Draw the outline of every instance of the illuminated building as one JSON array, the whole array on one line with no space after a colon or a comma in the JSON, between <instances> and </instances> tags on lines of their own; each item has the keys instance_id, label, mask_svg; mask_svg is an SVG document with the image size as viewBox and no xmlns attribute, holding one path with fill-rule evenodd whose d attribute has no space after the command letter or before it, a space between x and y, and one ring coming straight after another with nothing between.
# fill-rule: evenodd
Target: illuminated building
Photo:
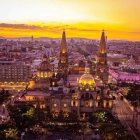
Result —
<instances>
[{"instance_id":1,"label":"illuminated building","mask_svg":"<svg viewBox=\"0 0 140 140\"><path fill-rule=\"evenodd\" d=\"M109 69L109 73L113 80L117 83L123 83L121 82L130 83L134 83L134 82L136 83L140 83L140 65L137 65L135 62L135 61L132 56L131 57L127 64L122 65L117 69L111 68Z\"/></svg>"},{"instance_id":2,"label":"illuminated building","mask_svg":"<svg viewBox=\"0 0 140 140\"><path fill-rule=\"evenodd\" d=\"M47 94L43 94L45 93L41 91L36 91L38 90L34 91L28 91L27 94L26 94L20 98L18 102L24 102L31 103L35 108L39 107L40 108L47 108L49 104L48 98L49 99L48 97L51 95Z\"/></svg>"},{"instance_id":3,"label":"illuminated building","mask_svg":"<svg viewBox=\"0 0 140 140\"><path fill-rule=\"evenodd\" d=\"M128 60L127 55L118 54L110 53L108 55L107 53L107 58L109 67L114 68L118 68L120 65L125 64L129 61Z\"/></svg>"},{"instance_id":4,"label":"illuminated building","mask_svg":"<svg viewBox=\"0 0 140 140\"><path fill-rule=\"evenodd\" d=\"M85 65L84 61L79 61L76 65L72 66L73 67L69 69L71 70L69 70L71 74L83 74L85 70Z\"/></svg>"},{"instance_id":5,"label":"illuminated building","mask_svg":"<svg viewBox=\"0 0 140 140\"><path fill-rule=\"evenodd\" d=\"M107 83L108 79L108 71L107 60L107 56L106 43L106 39L104 31L103 30L101 37L99 49L99 51L97 55L97 61L96 59L97 63L97 71L96 69L97 73L97 74L103 82L103 83Z\"/></svg>"},{"instance_id":6,"label":"illuminated building","mask_svg":"<svg viewBox=\"0 0 140 140\"><path fill-rule=\"evenodd\" d=\"M45 54L43 57L43 60L39 66L37 72L37 78L40 79L44 79L52 77L53 73L52 71L52 67L49 62L49 56L48 58Z\"/></svg>"},{"instance_id":7,"label":"illuminated building","mask_svg":"<svg viewBox=\"0 0 140 140\"><path fill-rule=\"evenodd\" d=\"M120 66L120 69L123 71L130 73L140 73L140 65L136 64L135 60L132 55L131 56L127 63Z\"/></svg>"},{"instance_id":8,"label":"illuminated building","mask_svg":"<svg viewBox=\"0 0 140 140\"><path fill-rule=\"evenodd\" d=\"M96 83L96 79L90 74L90 68L89 68L86 63L85 72L80 78L78 81L78 88L72 96L72 102L71 100L72 110L73 112L77 112L78 115L82 118L88 117L91 113L99 109L102 109L111 110L113 106L112 101L112 97L111 93L106 94L108 90L102 87L99 87L98 83Z\"/></svg>"},{"instance_id":9,"label":"illuminated building","mask_svg":"<svg viewBox=\"0 0 140 140\"><path fill-rule=\"evenodd\" d=\"M67 48L66 39L65 31L63 31L61 43L60 52L59 60L58 67L58 74L61 75L59 76L63 78L65 83L66 83L67 79L68 69L68 52Z\"/></svg>"},{"instance_id":10,"label":"illuminated building","mask_svg":"<svg viewBox=\"0 0 140 140\"><path fill-rule=\"evenodd\" d=\"M29 83L29 81L31 77L31 73L30 66L25 64L21 62L17 62L10 60L0 60L0 89L13 90L24 90Z\"/></svg>"},{"instance_id":11,"label":"illuminated building","mask_svg":"<svg viewBox=\"0 0 140 140\"><path fill-rule=\"evenodd\" d=\"M53 115L58 115L59 111L63 111L67 114L68 112L72 112L77 114L78 115L80 119L85 119L90 116L90 114L99 109L102 109L111 111L113 106L112 94L110 93L108 88L104 87L103 81L105 84L107 81L107 66L106 55L105 42L104 31L102 34L100 45L100 52L98 56L99 60L97 64L100 71L99 76L91 74L90 66L89 65L87 60L86 64L82 62L82 68L84 65L84 73L81 75L79 74L80 77L76 77L76 85L72 86L68 84L69 80L69 76L67 82L67 78L68 72L68 54L66 46L66 41L65 32L63 32L62 38L61 42L60 55L58 66L58 71L56 72L52 72L50 64L48 63L48 59L45 58L41 64L37 72L36 82L35 84L39 85L41 90L41 86L43 88L48 85L48 90L44 90L44 95L35 90L32 94L28 95L28 91L26 96L25 101L32 103L36 108L37 106L41 108L40 105L45 103L45 108L46 106L55 114ZM50 81L50 84L47 83L47 81ZM103 72L100 70L104 70ZM51 75L48 74L51 73ZM46 102L43 101L45 100Z\"/></svg>"},{"instance_id":12,"label":"illuminated building","mask_svg":"<svg viewBox=\"0 0 140 140\"><path fill-rule=\"evenodd\" d=\"M85 72L80 78L78 82L79 86L82 88L83 87L87 87L88 89L93 87L94 86L95 88L95 81L93 77L90 73L90 69L87 65L85 68Z\"/></svg>"},{"instance_id":13,"label":"illuminated building","mask_svg":"<svg viewBox=\"0 0 140 140\"><path fill-rule=\"evenodd\" d=\"M52 66L49 61L49 56L48 58L45 54L43 57L43 59L37 70L35 82L35 86L36 88L45 89L49 87L50 82L50 78L51 78L53 74L53 72L52 68L53 70Z\"/></svg>"}]
</instances>

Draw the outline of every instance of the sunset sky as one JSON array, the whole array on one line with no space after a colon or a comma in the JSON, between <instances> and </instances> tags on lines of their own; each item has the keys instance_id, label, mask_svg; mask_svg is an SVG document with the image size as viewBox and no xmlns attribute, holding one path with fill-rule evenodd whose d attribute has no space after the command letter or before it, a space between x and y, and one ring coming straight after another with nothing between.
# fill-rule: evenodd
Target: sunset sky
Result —
<instances>
[{"instance_id":1,"label":"sunset sky","mask_svg":"<svg viewBox=\"0 0 140 140\"><path fill-rule=\"evenodd\" d=\"M136 40L140 40L140 0L0 0L0 36L11 37L22 37L26 36L43 37L61 37L61 33L64 27L67 33L67 37L77 37L92 38L99 39L101 30L104 29L109 39L119 39Z\"/></svg>"}]
</instances>

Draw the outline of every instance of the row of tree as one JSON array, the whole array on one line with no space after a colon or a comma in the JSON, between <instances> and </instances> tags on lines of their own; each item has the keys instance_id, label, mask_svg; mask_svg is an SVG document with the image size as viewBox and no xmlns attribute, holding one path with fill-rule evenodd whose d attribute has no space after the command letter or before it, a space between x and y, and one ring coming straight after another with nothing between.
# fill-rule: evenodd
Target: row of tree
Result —
<instances>
[{"instance_id":1,"label":"row of tree","mask_svg":"<svg viewBox=\"0 0 140 140\"><path fill-rule=\"evenodd\" d=\"M89 117L89 122L95 126L95 129L97 125L98 127L99 132L98 132L103 140L125 140L129 139L132 140L136 140L136 139L133 135L129 133L127 129L123 126L119 120L112 115L112 113L104 110L99 110L97 111L91 115L90 119Z\"/></svg>"},{"instance_id":2,"label":"row of tree","mask_svg":"<svg viewBox=\"0 0 140 140\"><path fill-rule=\"evenodd\" d=\"M18 139L21 134L21 133L34 128L37 126L38 126L41 128L47 129L49 131L54 131L59 129L66 130L66 129L71 131L78 130L79 127L80 129L79 119L78 121L78 116L72 113L67 113L67 116L66 113L61 111L56 115L48 109L46 109L34 108L32 105L28 104L17 104L15 105L10 105L6 108L8 108L9 115L10 117L10 121L4 124L1 124L0 127L0 139L8 139L8 136L11 140L12 138L15 140L15 134L17 138ZM58 124L62 123L61 124L63 125L56 125ZM13 134L12 134L13 132L15 133ZM17 131L15 132L13 131Z\"/></svg>"}]
</instances>

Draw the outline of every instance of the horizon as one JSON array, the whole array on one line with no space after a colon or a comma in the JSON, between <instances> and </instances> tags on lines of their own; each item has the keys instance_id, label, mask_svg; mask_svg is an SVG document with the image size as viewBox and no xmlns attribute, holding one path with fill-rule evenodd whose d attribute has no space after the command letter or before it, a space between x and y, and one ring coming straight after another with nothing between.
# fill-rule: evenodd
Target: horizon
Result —
<instances>
[{"instance_id":1,"label":"horizon","mask_svg":"<svg viewBox=\"0 0 140 140\"><path fill-rule=\"evenodd\" d=\"M0 36L11 38L17 38L34 36L35 38L42 37L61 38L62 30L66 28L67 38L71 38L75 37L80 38L99 39L102 30L104 29L107 35L110 40L123 40L136 41L140 41L140 26L139 28L140 20L140 8L139 10L140 1L138 0L130 1L132 0L125 0L121 1L121 0L116 1L106 0L107 1L101 0L96 1L90 0L85 1L83 0L35 0L37 1L29 0L6 0L4 1L0 0L1 3L0 8Z\"/></svg>"},{"instance_id":2,"label":"horizon","mask_svg":"<svg viewBox=\"0 0 140 140\"><path fill-rule=\"evenodd\" d=\"M12 39L10 40L15 39L29 39L33 37L35 39L60 39L60 41L62 37L48 37L42 36L38 37L30 36L16 37L6 37L0 36L0 39ZM91 40L100 41L100 38L93 38L79 37L66 37L66 39L80 39ZM140 42L140 40L134 40L120 39L109 39L108 37L107 41L121 41L134 42Z\"/></svg>"}]
</instances>

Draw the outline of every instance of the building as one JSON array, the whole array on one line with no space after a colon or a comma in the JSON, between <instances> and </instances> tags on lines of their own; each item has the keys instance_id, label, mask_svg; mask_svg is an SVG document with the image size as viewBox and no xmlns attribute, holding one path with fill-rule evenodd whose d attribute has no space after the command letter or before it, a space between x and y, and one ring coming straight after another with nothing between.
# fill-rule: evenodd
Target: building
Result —
<instances>
[{"instance_id":1,"label":"building","mask_svg":"<svg viewBox=\"0 0 140 140\"><path fill-rule=\"evenodd\" d=\"M120 69L123 71L131 73L140 73L140 65L136 64L134 57L131 55L131 56L127 63L120 66Z\"/></svg>"},{"instance_id":2,"label":"building","mask_svg":"<svg viewBox=\"0 0 140 140\"><path fill-rule=\"evenodd\" d=\"M34 78L30 82L29 88L32 89L36 88L41 89L45 89L49 88L50 84L50 80L53 75L53 68L49 61L49 57L45 55L44 54L43 59L39 66L38 65L37 71Z\"/></svg>"},{"instance_id":3,"label":"building","mask_svg":"<svg viewBox=\"0 0 140 140\"><path fill-rule=\"evenodd\" d=\"M102 109L111 110L113 105L112 99L112 95L107 88L104 88L102 83L102 87L100 84L96 83L96 79L90 74L90 70L89 66L86 66L85 68L85 72L80 78L78 81L78 87L77 91L73 94L72 99L72 105L79 107L76 110L79 115L84 118L84 117L88 116L93 112L99 109ZM74 110L75 112L75 108L71 108Z\"/></svg>"},{"instance_id":4,"label":"building","mask_svg":"<svg viewBox=\"0 0 140 140\"><path fill-rule=\"evenodd\" d=\"M96 58L97 64L97 71L96 69L97 73L97 74L100 78L101 80L102 78L103 83L107 83L108 81L108 71L107 60L107 56L106 43L106 39L104 31L103 30L101 37L99 49L97 56L97 60Z\"/></svg>"},{"instance_id":5,"label":"building","mask_svg":"<svg viewBox=\"0 0 140 140\"><path fill-rule=\"evenodd\" d=\"M11 90L24 90L28 85L31 77L31 73L30 66L25 64L21 62L17 62L11 59L12 60L0 60L0 89Z\"/></svg>"},{"instance_id":6,"label":"building","mask_svg":"<svg viewBox=\"0 0 140 140\"><path fill-rule=\"evenodd\" d=\"M60 52L59 58L58 69L58 73L59 77L63 77L63 78L66 84L67 79L68 69L68 53L66 39L65 31L63 31L61 43Z\"/></svg>"},{"instance_id":7,"label":"building","mask_svg":"<svg viewBox=\"0 0 140 140\"><path fill-rule=\"evenodd\" d=\"M69 69L70 74L83 74L85 70L85 62L81 60L76 64L74 65Z\"/></svg>"},{"instance_id":8,"label":"building","mask_svg":"<svg viewBox=\"0 0 140 140\"><path fill-rule=\"evenodd\" d=\"M102 109L111 111L113 106L113 98L112 94L109 90L103 83L107 83L108 77L106 54L105 43L105 36L103 31L100 44L100 49L99 51L97 67L100 71L99 76L95 74L91 73L90 65L89 65L88 61L82 63L82 68L84 65L84 72L81 76L81 74L76 75L75 73L74 77L72 77L71 76L72 83L76 83L75 84L71 86L69 83L70 74L68 72L68 54L66 46L66 41L65 32L63 32L61 44L59 61L58 70L58 75L55 71L54 73L50 75L49 72L51 72L49 64L47 60L46 59L41 63L39 68L37 72L37 84L41 83L45 85L47 85L47 81L44 80L46 79L50 79L50 85L48 85L48 90L43 91L39 92L38 90L28 91L27 90L27 94L24 95L24 100L21 99L22 102L28 102L32 104L36 107L44 108L45 107L49 108L53 113L54 115L58 115L59 111L63 111L67 116L68 112L72 112L78 115L81 120L86 120L94 111ZM76 76L78 77L76 79L75 76Z\"/></svg>"},{"instance_id":9,"label":"building","mask_svg":"<svg viewBox=\"0 0 140 140\"><path fill-rule=\"evenodd\" d=\"M50 109L53 113L55 115L59 115L57 114L61 111L63 111L67 116L68 112L72 112L78 115L81 120L86 120L94 111L102 109L106 110L111 111L113 106L113 102L112 93L109 92L109 89L103 86L99 85L98 84L94 78L90 73L90 69L86 64L85 71L85 72L80 78L77 82L77 86L70 88L72 87L68 87L64 86L62 87L58 84L53 85L50 89L50 91L47 92L43 94L44 93L39 93L39 91L32 91L32 94L29 90L26 95L25 93L24 102L28 102L32 104L36 107L40 107L41 108L46 107ZM23 102L22 98L21 101ZM53 89L51 89L52 88L53 86Z\"/></svg>"},{"instance_id":10,"label":"building","mask_svg":"<svg viewBox=\"0 0 140 140\"><path fill-rule=\"evenodd\" d=\"M122 65L116 69L117 68L110 68L109 70L109 74L115 82L120 83L124 82L127 83L140 83L140 65L136 64L135 61L132 56L131 57L127 63Z\"/></svg>"},{"instance_id":11,"label":"building","mask_svg":"<svg viewBox=\"0 0 140 140\"><path fill-rule=\"evenodd\" d=\"M121 66L122 64L126 64L128 62L128 58L127 55L120 54L110 53L108 55L107 53L108 63L109 67L113 68L117 68Z\"/></svg>"}]
</instances>

